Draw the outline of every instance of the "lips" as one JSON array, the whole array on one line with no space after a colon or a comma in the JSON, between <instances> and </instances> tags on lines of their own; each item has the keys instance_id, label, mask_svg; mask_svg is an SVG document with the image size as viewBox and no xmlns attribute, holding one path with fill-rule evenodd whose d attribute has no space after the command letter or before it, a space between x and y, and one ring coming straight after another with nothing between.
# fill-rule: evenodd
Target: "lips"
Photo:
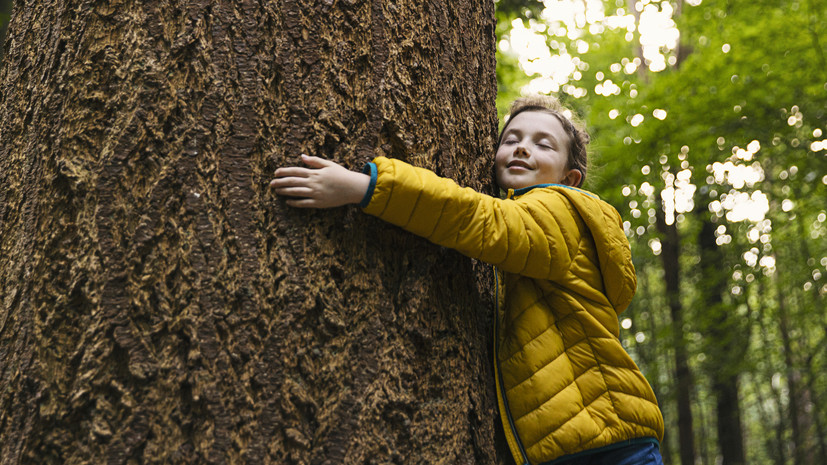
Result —
<instances>
[{"instance_id":1,"label":"lips","mask_svg":"<svg viewBox=\"0 0 827 465\"><path fill-rule=\"evenodd\" d=\"M518 168L525 169L529 170L533 168L527 163L521 160L513 160L508 163L506 167L510 169L511 168Z\"/></svg>"}]
</instances>

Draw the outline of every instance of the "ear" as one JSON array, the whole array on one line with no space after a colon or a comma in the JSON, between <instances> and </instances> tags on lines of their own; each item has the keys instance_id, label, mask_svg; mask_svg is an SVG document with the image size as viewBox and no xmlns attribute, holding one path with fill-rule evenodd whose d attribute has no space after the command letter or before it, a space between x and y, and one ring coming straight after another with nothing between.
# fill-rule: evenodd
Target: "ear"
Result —
<instances>
[{"instance_id":1,"label":"ear","mask_svg":"<svg viewBox=\"0 0 827 465\"><path fill-rule=\"evenodd\" d=\"M577 169L570 169L563 179L561 183L562 184L574 187L576 187L580 184L582 177L582 172Z\"/></svg>"}]
</instances>

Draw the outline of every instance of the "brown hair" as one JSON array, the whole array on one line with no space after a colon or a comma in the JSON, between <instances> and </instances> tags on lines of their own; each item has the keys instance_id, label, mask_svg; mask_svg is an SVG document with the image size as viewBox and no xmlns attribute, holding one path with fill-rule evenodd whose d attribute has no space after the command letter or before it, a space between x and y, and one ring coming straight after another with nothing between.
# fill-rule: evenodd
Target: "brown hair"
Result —
<instances>
[{"instance_id":1,"label":"brown hair","mask_svg":"<svg viewBox=\"0 0 827 465\"><path fill-rule=\"evenodd\" d=\"M586 147L590 140L589 136L582 122L568 118L563 113L566 109L556 98L545 95L533 95L516 99L511 105L508 117L499 136L498 149L502 142L502 138L509 124L517 114L528 111L536 111L551 114L557 117L570 139L568 159L568 169L578 169L582 175L580 182L574 187L581 187L585 179L588 167L588 157Z\"/></svg>"}]
</instances>

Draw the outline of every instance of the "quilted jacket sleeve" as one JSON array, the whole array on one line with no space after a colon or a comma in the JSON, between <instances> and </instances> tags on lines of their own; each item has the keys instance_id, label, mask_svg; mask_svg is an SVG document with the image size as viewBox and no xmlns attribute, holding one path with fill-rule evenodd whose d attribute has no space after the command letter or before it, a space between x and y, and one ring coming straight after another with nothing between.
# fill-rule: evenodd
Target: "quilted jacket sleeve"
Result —
<instances>
[{"instance_id":1,"label":"quilted jacket sleeve","mask_svg":"<svg viewBox=\"0 0 827 465\"><path fill-rule=\"evenodd\" d=\"M363 203L364 211L440 245L455 249L466 255L495 265L505 271L537 278L555 280L564 276L570 265L580 239L570 203L565 196L545 189L539 189L516 200L502 200L459 186L451 180L440 177L428 170L414 167L398 160L379 157L374 160L376 170L370 193Z\"/></svg>"}]
</instances>

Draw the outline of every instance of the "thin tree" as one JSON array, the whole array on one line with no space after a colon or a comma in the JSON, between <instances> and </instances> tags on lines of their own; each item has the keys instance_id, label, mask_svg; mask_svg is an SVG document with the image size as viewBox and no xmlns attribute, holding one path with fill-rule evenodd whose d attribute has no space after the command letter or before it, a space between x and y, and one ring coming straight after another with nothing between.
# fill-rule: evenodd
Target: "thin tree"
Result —
<instances>
[{"instance_id":1,"label":"thin tree","mask_svg":"<svg viewBox=\"0 0 827 465\"><path fill-rule=\"evenodd\" d=\"M707 366L712 392L715 397L716 426L718 449L724 465L742 465L746 463L739 385L742 358L747 347L743 324L724 301L724 293L727 288L727 262L724 253L716 243L715 233L716 225L709 219L708 207L701 202L704 207L697 207L695 213L701 220L701 226L698 234L700 279L698 288L705 313L703 325L704 333L708 335L706 341L707 351L713 356Z\"/></svg>"},{"instance_id":2,"label":"thin tree","mask_svg":"<svg viewBox=\"0 0 827 465\"><path fill-rule=\"evenodd\" d=\"M674 378L675 384L678 427L678 439L680 455L680 464L685 465L691 465L695 463L695 448L694 425L692 410L692 393L694 386L694 382L691 370L689 366L689 358L686 338L684 334L684 310L681 300L680 284L681 280L680 254L681 240L676 221L667 223L663 209L663 203L659 200L656 204L656 225L661 237L662 250L660 256L664 272L664 283L666 298L668 305L671 324L671 335L674 353Z\"/></svg>"}]
</instances>

